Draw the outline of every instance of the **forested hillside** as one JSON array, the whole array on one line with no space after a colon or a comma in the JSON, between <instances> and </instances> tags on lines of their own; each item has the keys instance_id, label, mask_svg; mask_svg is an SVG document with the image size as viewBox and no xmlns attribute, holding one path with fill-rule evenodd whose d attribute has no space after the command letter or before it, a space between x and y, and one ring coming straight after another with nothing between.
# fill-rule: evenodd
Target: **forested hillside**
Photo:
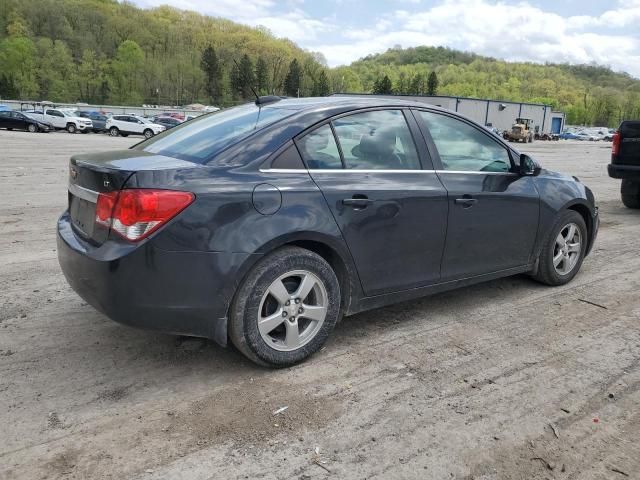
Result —
<instances>
[{"instance_id":1,"label":"forested hillside","mask_svg":"<svg viewBox=\"0 0 640 480\"><path fill-rule=\"evenodd\" d=\"M333 87L351 91L375 91L376 83L388 76L392 93L408 94L415 93L424 94L429 92L428 75L434 71L437 76L437 94L544 103L552 105L567 112L569 124L592 124L617 126L622 118L640 118L640 80L626 74L616 73L605 67L586 65L580 66L508 62L438 47L417 47L407 49L393 48L382 54L368 56L347 67L341 67L332 72Z\"/></svg>"},{"instance_id":2,"label":"forested hillside","mask_svg":"<svg viewBox=\"0 0 640 480\"><path fill-rule=\"evenodd\" d=\"M565 111L571 124L617 125L622 118L640 118L640 80L600 66L578 66L508 62L440 47L393 48L382 54L368 56L348 66L328 69L321 54L304 51L289 40L276 38L265 28L251 28L230 21L166 7L147 10L113 0L0 0L0 97L68 102L183 105L196 102L225 106L236 104L252 96L251 86L261 94L283 94L293 96L325 95L332 92L363 92L455 95L550 104Z\"/></svg>"},{"instance_id":3,"label":"forested hillside","mask_svg":"<svg viewBox=\"0 0 640 480\"><path fill-rule=\"evenodd\" d=\"M251 95L250 84L263 94L320 95L329 93L328 78L320 55L304 51L288 40L277 39L265 29L246 27L224 19L208 17L167 7L146 10L112 0L0 0L0 98L17 98L55 101L124 104L139 104L143 103L181 105L197 102L225 105L233 104Z\"/></svg>"}]
</instances>

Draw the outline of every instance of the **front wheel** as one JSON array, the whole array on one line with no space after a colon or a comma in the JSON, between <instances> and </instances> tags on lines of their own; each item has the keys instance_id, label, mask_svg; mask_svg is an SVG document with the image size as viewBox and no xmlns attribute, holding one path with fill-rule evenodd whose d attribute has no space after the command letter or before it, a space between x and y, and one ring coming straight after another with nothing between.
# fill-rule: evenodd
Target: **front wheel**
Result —
<instances>
[{"instance_id":1,"label":"front wheel","mask_svg":"<svg viewBox=\"0 0 640 480\"><path fill-rule=\"evenodd\" d=\"M115 137L119 136L119 129L116 127L111 127L109 130L109 135L113 137Z\"/></svg>"},{"instance_id":2,"label":"front wheel","mask_svg":"<svg viewBox=\"0 0 640 480\"><path fill-rule=\"evenodd\" d=\"M154 136L154 135L153 131L149 129L145 129L143 133L144 137L147 139L149 139Z\"/></svg>"},{"instance_id":3,"label":"front wheel","mask_svg":"<svg viewBox=\"0 0 640 480\"><path fill-rule=\"evenodd\" d=\"M71 134L76 133L77 129L77 127L73 124L69 123L66 128L67 132Z\"/></svg>"},{"instance_id":4,"label":"front wheel","mask_svg":"<svg viewBox=\"0 0 640 480\"><path fill-rule=\"evenodd\" d=\"M240 352L258 364L280 367L290 366L304 360L321 348L340 317L341 294L338 280L331 266L321 257L313 252L297 247L286 247L263 258L250 272L236 293L230 312L229 335L232 342Z\"/></svg>"},{"instance_id":5,"label":"front wheel","mask_svg":"<svg viewBox=\"0 0 640 480\"><path fill-rule=\"evenodd\" d=\"M28 127L28 131L31 133L36 133L38 129L37 129L36 125L33 124L29 124Z\"/></svg>"},{"instance_id":6,"label":"front wheel","mask_svg":"<svg viewBox=\"0 0 640 480\"><path fill-rule=\"evenodd\" d=\"M577 211L567 210L560 215L546 240L538 259L538 271L533 277L542 283L553 286L563 285L572 280L578 272L583 261L587 248L588 234L586 224L583 218Z\"/></svg>"},{"instance_id":7,"label":"front wheel","mask_svg":"<svg viewBox=\"0 0 640 480\"><path fill-rule=\"evenodd\" d=\"M627 208L636 209L640 209L640 181L635 181L627 179L623 179L621 186L621 198L623 203Z\"/></svg>"}]
</instances>

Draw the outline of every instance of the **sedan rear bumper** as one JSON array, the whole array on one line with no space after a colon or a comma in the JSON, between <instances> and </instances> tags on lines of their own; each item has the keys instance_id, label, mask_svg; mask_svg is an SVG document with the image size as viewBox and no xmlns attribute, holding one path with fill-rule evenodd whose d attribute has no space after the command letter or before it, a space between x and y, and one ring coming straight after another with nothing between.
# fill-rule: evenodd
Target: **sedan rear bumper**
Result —
<instances>
[{"instance_id":1,"label":"sedan rear bumper","mask_svg":"<svg viewBox=\"0 0 640 480\"><path fill-rule=\"evenodd\" d=\"M70 286L89 304L115 321L129 326L175 334L210 338L225 346L227 341L227 311L231 295L227 286L235 284L235 278L240 268L251 255L213 252L180 252L163 250L153 246L151 240L139 246L109 240L99 247L91 245L76 235L71 226L69 215L66 211L58 222L57 235L58 257L61 268Z\"/></svg>"}]
</instances>

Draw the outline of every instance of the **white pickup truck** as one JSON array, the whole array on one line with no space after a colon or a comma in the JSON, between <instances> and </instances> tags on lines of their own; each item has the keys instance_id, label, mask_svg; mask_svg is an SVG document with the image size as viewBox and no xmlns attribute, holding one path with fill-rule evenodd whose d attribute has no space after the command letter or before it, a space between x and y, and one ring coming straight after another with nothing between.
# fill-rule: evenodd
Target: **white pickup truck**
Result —
<instances>
[{"instance_id":1,"label":"white pickup truck","mask_svg":"<svg viewBox=\"0 0 640 480\"><path fill-rule=\"evenodd\" d=\"M93 127L92 121L89 119L76 116L73 110L46 108L43 110L37 110L22 112L35 120L52 124L55 129L65 129L70 133L75 133L78 131L85 133L91 131Z\"/></svg>"}]
</instances>

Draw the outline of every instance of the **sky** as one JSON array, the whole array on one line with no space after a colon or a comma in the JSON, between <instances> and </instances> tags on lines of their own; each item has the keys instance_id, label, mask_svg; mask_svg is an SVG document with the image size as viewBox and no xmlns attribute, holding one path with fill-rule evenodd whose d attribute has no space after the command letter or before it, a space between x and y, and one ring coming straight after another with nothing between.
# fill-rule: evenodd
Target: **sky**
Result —
<instances>
[{"instance_id":1,"label":"sky","mask_svg":"<svg viewBox=\"0 0 640 480\"><path fill-rule=\"evenodd\" d=\"M539 1L443 0L213 0L132 0L138 6L151 7L166 4L208 15L222 17L251 26L264 25L276 36L289 38L305 49L323 53L330 67L347 64L369 54L383 52L394 46L408 47L421 45L443 46L512 61L587 63L593 62L640 77L640 0L545 0Z\"/></svg>"}]
</instances>

